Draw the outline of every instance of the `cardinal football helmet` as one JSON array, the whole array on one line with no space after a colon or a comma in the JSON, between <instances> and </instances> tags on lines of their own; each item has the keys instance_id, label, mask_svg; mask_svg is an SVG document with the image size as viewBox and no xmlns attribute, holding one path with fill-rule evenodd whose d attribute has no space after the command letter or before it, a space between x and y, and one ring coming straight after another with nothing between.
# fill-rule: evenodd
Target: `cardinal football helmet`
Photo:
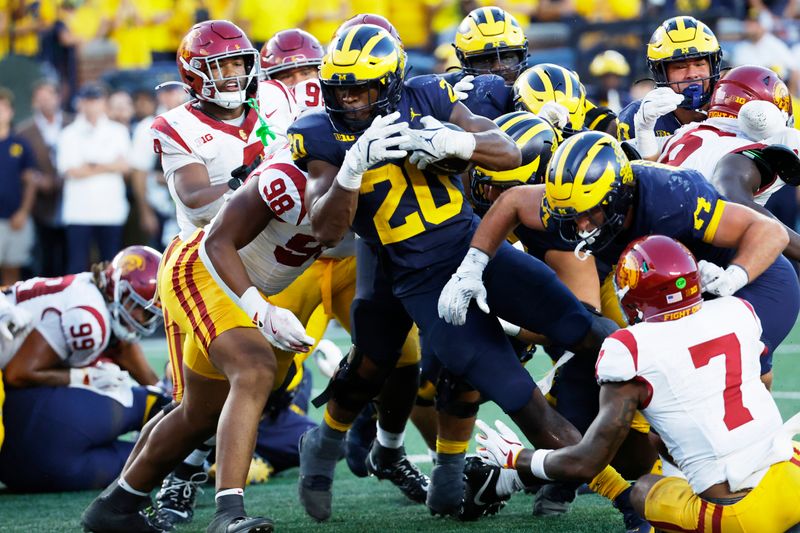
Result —
<instances>
[{"instance_id":1,"label":"cardinal football helmet","mask_svg":"<svg viewBox=\"0 0 800 533\"><path fill-rule=\"evenodd\" d=\"M320 66L324 54L324 50L318 39L306 31L299 29L289 29L278 32L263 45L260 55L261 69L265 79L271 79L276 73L287 70L307 66Z\"/></svg>"},{"instance_id":2,"label":"cardinal football helmet","mask_svg":"<svg viewBox=\"0 0 800 533\"><path fill-rule=\"evenodd\" d=\"M162 254L152 248L144 246L130 246L119 252L105 270L105 283L104 287L112 320L112 329L117 337L125 341L134 341L143 336L148 336L154 333L163 316L156 294L158 269Z\"/></svg>"},{"instance_id":3,"label":"cardinal football helmet","mask_svg":"<svg viewBox=\"0 0 800 533\"><path fill-rule=\"evenodd\" d=\"M792 99L788 88L775 72L767 68L751 65L744 65L732 69L717 83L712 95L708 111L708 117L716 117L737 118L742 105L750 101L759 100L770 102L780 109L788 123L793 114Z\"/></svg>"}]
</instances>

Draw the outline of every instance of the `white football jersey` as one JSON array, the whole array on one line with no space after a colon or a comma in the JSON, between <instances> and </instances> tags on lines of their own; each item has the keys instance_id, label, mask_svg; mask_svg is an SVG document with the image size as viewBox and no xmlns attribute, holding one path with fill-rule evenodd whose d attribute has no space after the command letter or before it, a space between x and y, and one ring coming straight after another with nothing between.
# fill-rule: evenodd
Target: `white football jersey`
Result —
<instances>
[{"instance_id":1,"label":"white football jersey","mask_svg":"<svg viewBox=\"0 0 800 533\"><path fill-rule=\"evenodd\" d=\"M324 247L314 239L304 203L306 174L293 164L288 145L285 150L277 153L263 162L251 175L250 179L257 179L259 192L266 206L275 216L255 239L238 252L253 284L266 295L275 295L297 278L321 253ZM205 239L200 249L201 260L207 265L211 264L205 250ZM234 301L239 299L223 286ZM213 222L205 229L210 229Z\"/></svg>"},{"instance_id":2,"label":"white football jersey","mask_svg":"<svg viewBox=\"0 0 800 533\"><path fill-rule=\"evenodd\" d=\"M313 79L305 80L295 85L291 90L299 110L298 114L307 110L324 109L325 106L322 95L321 87L318 79Z\"/></svg>"},{"instance_id":3,"label":"white football jersey","mask_svg":"<svg viewBox=\"0 0 800 533\"><path fill-rule=\"evenodd\" d=\"M663 148L658 161L667 164L697 170L719 190L719 186L714 179L714 171L718 163L725 155L742 152L749 149L762 148L770 144L784 144L797 151L800 147L800 134L793 130L768 141L755 142L747 138L739 129L737 120L714 117L698 123L691 123L680 128L669 139ZM765 205L770 196L786 184L776 175L766 184L754 194L754 200L761 205Z\"/></svg>"},{"instance_id":4,"label":"white football jersey","mask_svg":"<svg viewBox=\"0 0 800 533\"><path fill-rule=\"evenodd\" d=\"M286 131L298 113L297 107L289 90L279 82L267 81L259 83L259 113L275 137L265 148L257 133L262 126L258 114L249 111L241 124L236 125L212 118L193 106L191 101L157 116L151 127L154 135L154 150L160 154L165 178L176 207L181 239L185 239L198 228L209 222L222 206L223 201L214 202L206 209L200 208L190 215L190 210L180 200L175 189L174 176L177 170L189 164L197 163L206 167L212 185L224 184L230 180L232 171L242 165L250 165L257 157L275 152L287 142Z\"/></svg>"},{"instance_id":5,"label":"white football jersey","mask_svg":"<svg viewBox=\"0 0 800 533\"><path fill-rule=\"evenodd\" d=\"M598 382L643 381L647 386L650 398L639 408L662 438L670 453L696 493L700 493L715 484L727 481L733 491L756 486L771 464L792 458L791 437L782 432L782 418L769 392L760 380L760 357L765 347L760 340L761 325L750 304L744 300L731 296L703 302L701 310L675 321L638 324L616 332L606 339L599 354L596 369Z\"/></svg>"},{"instance_id":6,"label":"white football jersey","mask_svg":"<svg viewBox=\"0 0 800 533\"><path fill-rule=\"evenodd\" d=\"M81 367L93 363L107 347L111 334L111 319L104 297L93 282L93 275L88 272L56 278L34 278L19 282L12 286L9 298L12 303L28 312L34 320L26 330L15 335L13 343L0 356L0 368L4 368L22 344L27 335L34 329L38 331L68 367Z\"/></svg>"}]
</instances>

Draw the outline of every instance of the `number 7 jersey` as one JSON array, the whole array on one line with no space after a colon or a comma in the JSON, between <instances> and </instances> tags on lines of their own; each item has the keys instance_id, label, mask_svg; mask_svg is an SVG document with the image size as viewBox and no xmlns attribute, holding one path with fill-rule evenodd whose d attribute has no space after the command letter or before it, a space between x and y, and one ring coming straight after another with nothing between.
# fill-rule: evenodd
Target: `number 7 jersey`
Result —
<instances>
[{"instance_id":1,"label":"number 7 jersey","mask_svg":"<svg viewBox=\"0 0 800 533\"><path fill-rule=\"evenodd\" d=\"M604 342L596 364L597 379L601 384L608 382L639 381L647 386L649 397L639 409L659 434L695 492L700 493L715 484L728 481L732 491L755 487L771 464L790 459L792 455L791 437L782 433L782 418L769 392L760 380L760 358L765 346L760 340L761 324L750 304L733 296L704 302L696 313L674 321L638 324L614 333Z\"/></svg>"}]
</instances>

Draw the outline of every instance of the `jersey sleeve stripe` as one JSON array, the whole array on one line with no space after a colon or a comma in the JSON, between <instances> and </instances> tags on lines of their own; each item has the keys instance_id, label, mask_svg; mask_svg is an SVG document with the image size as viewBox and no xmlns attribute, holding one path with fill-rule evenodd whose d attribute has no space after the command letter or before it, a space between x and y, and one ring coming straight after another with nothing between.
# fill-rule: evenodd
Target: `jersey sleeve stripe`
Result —
<instances>
[{"instance_id":1,"label":"jersey sleeve stripe","mask_svg":"<svg viewBox=\"0 0 800 533\"><path fill-rule=\"evenodd\" d=\"M638 371L638 346L635 338L629 330L625 329L621 329L608 336L618 341L626 347L633 359L634 369Z\"/></svg>"},{"instance_id":2,"label":"jersey sleeve stripe","mask_svg":"<svg viewBox=\"0 0 800 533\"><path fill-rule=\"evenodd\" d=\"M306 217L306 210L304 201L305 193L306 179L302 172L293 165L285 163L275 163L270 166L282 172L291 178L299 194L300 200L300 214L297 221L298 225Z\"/></svg>"},{"instance_id":3,"label":"jersey sleeve stripe","mask_svg":"<svg viewBox=\"0 0 800 533\"><path fill-rule=\"evenodd\" d=\"M176 142L188 152L191 154L192 152L187 143L182 138L178 132L170 125L164 117L158 115L151 125L151 129L155 130L165 135Z\"/></svg>"},{"instance_id":4,"label":"jersey sleeve stripe","mask_svg":"<svg viewBox=\"0 0 800 533\"><path fill-rule=\"evenodd\" d=\"M715 204L714 212L703 236L703 241L710 244L715 235L718 228L721 217L727 204L724 200L718 199Z\"/></svg>"},{"instance_id":5,"label":"jersey sleeve stripe","mask_svg":"<svg viewBox=\"0 0 800 533\"><path fill-rule=\"evenodd\" d=\"M103 343L107 340L106 335L106 324L104 318L97 309L93 308L95 307L81 305L76 307L85 310L94 316L98 323L100 327L101 331L101 339Z\"/></svg>"}]
</instances>

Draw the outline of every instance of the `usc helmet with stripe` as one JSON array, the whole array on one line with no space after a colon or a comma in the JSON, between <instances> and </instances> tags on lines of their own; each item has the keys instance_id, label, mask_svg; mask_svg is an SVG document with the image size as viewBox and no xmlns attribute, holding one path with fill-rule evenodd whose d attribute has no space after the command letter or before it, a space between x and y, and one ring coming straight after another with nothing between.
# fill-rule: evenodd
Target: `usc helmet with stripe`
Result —
<instances>
[{"instance_id":1,"label":"usc helmet with stripe","mask_svg":"<svg viewBox=\"0 0 800 533\"><path fill-rule=\"evenodd\" d=\"M513 85L512 94L515 109L538 113L546 102L556 102L565 107L569 112L569 123L568 127L574 131L579 131L583 129L586 115L586 95L585 90L576 73L559 65L543 63L531 67L521 74Z\"/></svg>"},{"instance_id":2,"label":"usc helmet with stripe","mask_svg":"<svg viewBox=\"0 0 800 533\"><path fill-rule=\"evenodd\" d=\"M694 90L687 94L688 89L684 90L686 97L680 107L697 109L709 102L716 81L720 78L722 50L714 33L707 25L691 16L678 16L665 20L653 33L647 48L647 63L658 87L669 86L666 65L671 62L703 58L709 60L710 77L694 80L700 83L709 80L707 90L698 91Z\"/></svg>"},{"instance_id":3,"label":"usc helmet with stripe","mask_svg":"<svg viewBox=\"0 0 800 533\"><path fill-rule=\"evenodd\" d=\"M587 131L572 136L559 146L547 166L545 195L542 202L542 216L548 226L556 225L564 239L595 251L602 249L612 241L614 237L622 231L625 218L634 196L635 179L631 165L616 139L606 133ZM579 230L576 223L578 218L588 216L596 228L586 232Z\"/></svg>"},{"instance_id":4,"label":"usc helmet with stripe","mask_svg":"<svg viewBox=\"0 0 800 533\"><path fill-rule=\"evenodd\" d=\"M350 133L359 133L367 128L375 116L388 114L394 111L400 99L404 78L406 56L399 43L384 29L374 25L367 24L354 26L344 31L330 44L321 64L319 79L326 108L335 127L342 131ZM336 95L336 89L375 88L378 92L377 98L366 105L355 109L347 109L340 104ZM367 109L371 110L368 118L359 120L351 117L355 114Z\"/></svg>"},{"instance_id":5,"label":"usc helmet with stripe","mask_svg":"<svg viewBox=\"0 0 800 533\"><path fill-rule=\"evenodd\" d=\"M486 74L495 74L504 78L507 84L511 84L525 67L528 55L528 41L521 26L511 14L497 7L480 7L470 12L458 26L454 43L457 57L465 74L477 75Z\"/></svg>"},{"instance_id":6,"label":"usc helmet with stripe","mask_svg":"<svg viewBox=\"0 0 800 533\"><path fill-rule=\"evenodd\" d=\"M522 162L518 168L502 171L493 171L477 166L471 172L470 183L473 200L479 209L488 209L490 203L484 193L485 186L493 186L501 188L507 188L519 185L543 182L547 164L561 139L560 133L546 120L526 111L518 111L499 116L494 121L497 126L512 138L522 154Z\"/></svg>"},{"instance_id":7,"label":"usc helmet with stripe","mask_svg":"<svg viewBox=\"0 0 800 533\"><path fill-rule=\"evenodd\" d=\"M279 31L264 44L260 53L262 72L266 79L273 79L274 75L283 71L307 66L314 67L320 65L324 50L318 39L306 31L297 28Z\"/></svg>"},{"instance_id":8,"label":"usc helmet with stripe","mask_svg":"<svg viewBox=\"0 0 800 533\"><path fill-rule=\"evenodd\" d=\"M773 103L782 113L787 124L793 116L792 100L788 87L772 69L753 65L743 65L732 69L717 83L709 104L708 117L714 117L737 118L742 105L750 101L759 100Z\"/></svg>"}]
</instances>

